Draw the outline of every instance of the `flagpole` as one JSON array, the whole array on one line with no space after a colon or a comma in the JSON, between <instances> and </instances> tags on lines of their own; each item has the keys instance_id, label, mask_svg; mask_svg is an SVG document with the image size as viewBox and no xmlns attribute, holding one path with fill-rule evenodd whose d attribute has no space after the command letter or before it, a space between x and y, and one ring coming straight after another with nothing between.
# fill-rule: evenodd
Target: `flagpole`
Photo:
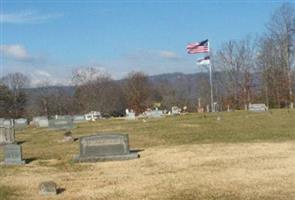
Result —
<instances>
[{"instance_id":1,"label":"flagpole","mask_svg":"<svg viewBox=\"0 0 295 200\"><path fill-rule=\"evenodd\" d=\"M210 58L210 53L209 55L210 49L210 43L208 39L199 43L193 44L191 44L187 45L187 47L188 53L192 53L194 54L199 53L203 53L207 52L208 54L208 56L201 60L199 64L204 65L204 64L208 66L209 70L209 74L210 90L210 96L211 112L215 112L214 103L213 89L212 72L212 65L209 58L209 62L208 64L202 63L207 57ZM198 49L201 45L204 49L205 46L205 43L207 43L207 47L208 47L207 51Z\"/></svg>"},{"instance_id":2,"label":"flagpole","mask_svg":"<svg viewBox=\"0 0 295 200\"><path fill-rule=\"evenodd\" d=\"M213 89L212 74L212 68L211 61L209 65L208 64L209 70L209 74L210 88L211 103L211 112L215 112L214 105L213 93Z\"/></svg>"},{"instance_id":3,"label":"flagpole","mask_svg":"<svg viewBox=\"0 0 295 200\"><path fill-rule=\"evenodd\" d=\"M209 74L210 90L210 94L211 108L211 112L215 112L214 105L213 91L213 87L212 74L212 68L211 59L208 66L209 68ZM208 50L210 53L210 43L208 40Z\"/></svg>"}]
</instances>

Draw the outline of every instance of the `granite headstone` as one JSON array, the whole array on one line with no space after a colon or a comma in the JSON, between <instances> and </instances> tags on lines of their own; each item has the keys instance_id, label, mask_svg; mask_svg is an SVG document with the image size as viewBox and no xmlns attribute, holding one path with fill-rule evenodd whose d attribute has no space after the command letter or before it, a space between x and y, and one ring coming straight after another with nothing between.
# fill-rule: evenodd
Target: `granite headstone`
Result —
<instances>
[{"instance_id":1,"label":"granite headstone","mask_svg":"<svg viewBox=\"0 0 295 200\"><path fill-rule=\"evenodd\" d=\"M129 140L127 134L119 134L116 133L112 134L99 134L91 136L87 136L80 138L80 155L73 159L79 162L93 162L100 161L117 160L121 160L134 159L139 157L139 154L130 152L129 147Z\"/></svg>"},{"instance_id":2,"label":"granite headstone","mask_svg":"<svg viewBox=\"0 0 295 200\"><path fill-rule=\"evenodd\" d=\"M49 121L49 127L47 127L51 130L69 130L74 128L74 126L73 121L71 117L66 117L68 118L51 119Z\"/></svg>"},{"instance_id":3,"label":"granite headstone","mask_svg":"<svg viewBox=\"0 0 295 200\"><path fill-rule=\"evenodd\" d=\"M7 165L18 165L25 164L25 161L22 160L22 150L20 145L14 144L6 144L4 148L4 164Z\"/></svg>"}]
</instances>

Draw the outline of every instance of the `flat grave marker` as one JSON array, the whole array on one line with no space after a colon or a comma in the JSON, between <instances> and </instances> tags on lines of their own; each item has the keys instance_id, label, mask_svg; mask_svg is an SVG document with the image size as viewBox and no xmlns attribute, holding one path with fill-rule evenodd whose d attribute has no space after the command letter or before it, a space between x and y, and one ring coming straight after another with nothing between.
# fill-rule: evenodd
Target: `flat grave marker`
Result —
<instances>
[{"instance_id":1,"label":"flat grave marker","mask_svg":"<svg viewBox=\"0 0 295 200\"><path fill-rule=\"evenodd\" d=\"M43 182L39 184L39 194L45 196L50 196L57 195L57 184L55 182L51 181L45 181L47 182Z\"/></svg>"}]
</instances>

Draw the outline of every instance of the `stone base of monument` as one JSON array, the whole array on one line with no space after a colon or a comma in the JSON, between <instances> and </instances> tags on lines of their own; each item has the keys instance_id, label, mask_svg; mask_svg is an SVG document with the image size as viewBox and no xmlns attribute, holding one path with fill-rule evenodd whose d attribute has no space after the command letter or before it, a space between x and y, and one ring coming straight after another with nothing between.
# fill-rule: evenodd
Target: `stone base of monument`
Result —
<instances>
[{"instance_id":1,"label":"stone base of monument","mask_svg":"<svg viewBox=\"0 0 295 200\"><path fill-rule=\"evenodd\" d=\"M9 161L5 161L1 164L4 165L22 165L26 164L25 161L21 161L13 162Z\"/></svg>"},{"instance_id":2,"label":"stone base of monument","mask_svg":"<svg viewBox=\"0 0 295 200\"><path fill-rule=\"evenodd\" d=\"M116 161L127 160L136 159L140 157L141 156L137 153L129 153L131 154L121 155L116 155L100 156L96 156L82 157L78 155L76 156L74 156L73 160L76 162L97 162L112 161Z\"/></svg>"}]
</instances>

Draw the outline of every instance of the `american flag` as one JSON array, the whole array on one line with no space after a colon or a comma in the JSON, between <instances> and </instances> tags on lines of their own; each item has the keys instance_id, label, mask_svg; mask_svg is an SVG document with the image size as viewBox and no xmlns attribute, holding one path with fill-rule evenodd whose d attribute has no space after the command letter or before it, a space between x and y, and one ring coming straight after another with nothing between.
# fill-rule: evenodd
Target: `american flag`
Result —
<instances>
[{"instance_id":1,"label":"american flag","mask_svg":"<svg viewBox=\"0 0 295 200\"><path fill-rule=\"evenodd\" d=\"M208 40L209 39L205 40L199 43L189 43L186 48L188 53L190 54L205 53L209 52L209 42Z\"/></svg>"}]
</instances>

